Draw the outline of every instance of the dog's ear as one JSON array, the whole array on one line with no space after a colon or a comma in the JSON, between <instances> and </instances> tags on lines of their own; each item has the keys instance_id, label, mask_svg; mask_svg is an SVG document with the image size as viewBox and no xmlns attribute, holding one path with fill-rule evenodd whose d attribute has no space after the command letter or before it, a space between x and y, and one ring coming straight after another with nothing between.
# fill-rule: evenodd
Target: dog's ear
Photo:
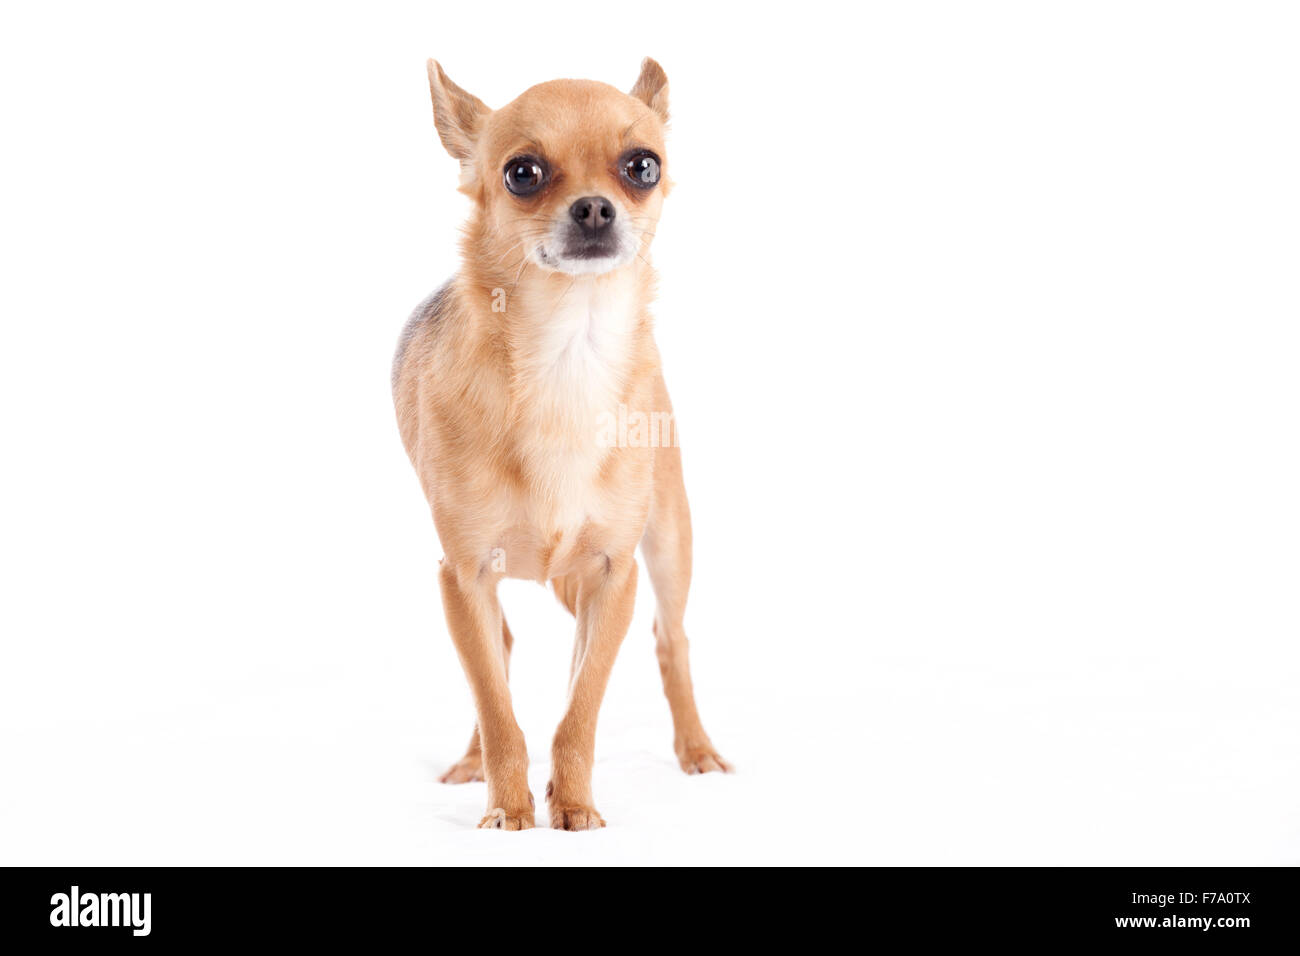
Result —
<instances>
[{"instance_id":1,"label":"dog's ear","mask_svg":"<svg viewBox=\"0 0 1300 956\"><path fill-rule=\"evenodd\" d=\"M443 145L454 158L467 162L473 157L473 147L484 121L491 111L483 102L451 81L436 60L428 59L427 67L433 104L435 126Z\"/></svg>"},{"instance_id":2,"label":"dog's ear","mask_svg":"<svg viewBox=\"0 0 1300 956\"><path fill-rule=\"evenodd\" d=\"M666 125L669 119L668 106L668 80L662 67L652 58L647 57L642 61L640 74L629 94L642 101L656 113Z\"/></svg>"}]
</instances>

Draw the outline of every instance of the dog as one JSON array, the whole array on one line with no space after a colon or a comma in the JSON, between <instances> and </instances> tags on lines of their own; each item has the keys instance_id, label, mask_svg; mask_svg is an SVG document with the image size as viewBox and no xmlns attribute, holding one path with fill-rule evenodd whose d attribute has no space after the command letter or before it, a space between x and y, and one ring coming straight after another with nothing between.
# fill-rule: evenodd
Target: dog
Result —
<instances>
[{"instance_id":1,"label":"dog","mask_svg":"<svg viewBox=\"0 0 1300 956\"><path fill-rule=\"evenodd\" d=\"M674 421L648 311L656 280L648 252L670 184L667 173L668 82L662 67L647 57L629 94L594 80L557 80L534 86L495 112L451 81L436 60L427 61L435 126L443 146L460 164L460 188L474 203L462 239L460 272L416 308L402 333L393 367L393 394L401 437L426 496L443 550L438 579L448 628L473 693L477 720L468 750L442 782L487 781L487 809L479 827L518 830L534 826L535 802L528 786L525 740L513 713L507 677L513 639L498 602L497 585L504 576L548 583L577 623L567 708L554 737L546 796L553 829L588 830L606 826L594 805L591 785L597 715L614 661L633 614L639 542L655 595L655 647L674 726L676 757L687 773L730 771L702 726L694 698L683 622L692 562L690 518L677 443L642 425ZM612 425L634 421L631 440Z\"/></svg>"}]
</instances>

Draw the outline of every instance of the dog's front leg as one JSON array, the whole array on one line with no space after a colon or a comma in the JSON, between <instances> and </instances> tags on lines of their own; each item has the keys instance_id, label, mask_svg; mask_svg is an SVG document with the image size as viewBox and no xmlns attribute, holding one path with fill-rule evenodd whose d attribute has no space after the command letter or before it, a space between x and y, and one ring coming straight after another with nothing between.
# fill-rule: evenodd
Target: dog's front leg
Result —
<instances>
[{"instance_id":1,"label":"dog's front leg","mask_svg":"<svg viewBox=\"0 0 1300 956\"><path fill-rule=\"evenodd\" d=\"M580 580L577 598L577 650L567 709L553 741L551 778L547 790L551 828L570 830L595 829L606 825L594 807L591 784L597 717L612 667L632 618L636 586L636 563L630 552L620 559L606 563Z\"/></svg>"},{"instance_id":2,"label":"dog's front leg","mask_svg":"<svg viewBox=\"0 0 1300 956\"><path fill-rule=\"evenodd\" d=\"M458 569L445 560L440 569L440 582L447 623L474 696L488 797L486 815L478 826L511 830L528 829L534 825L534 801L527 784L528 761L524 737L513 713L501 645L503 620L496 593L497 576L474 567Z\"/></svg>"}]
</instances>

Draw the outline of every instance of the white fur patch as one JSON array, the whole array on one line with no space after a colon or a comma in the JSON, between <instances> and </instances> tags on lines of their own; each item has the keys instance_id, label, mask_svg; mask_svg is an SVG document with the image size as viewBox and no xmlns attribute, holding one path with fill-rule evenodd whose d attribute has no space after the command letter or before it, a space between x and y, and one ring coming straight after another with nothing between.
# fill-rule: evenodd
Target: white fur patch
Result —
<instances>
[{"instance_id":1,"label":"white fur patch","mask_svg":"<svg viewBox=\"0 0 1300 956\"><path fill-rule=\"evenodd\" d=\"M616 412L623 390L634 334L639 317L638 284L632 269L605 277L579 277L558 302L551 316L539 316L530 383L538 436L546 436L529 454L530 473L556 509L557 530L571 531L595 516L591 512L597 505L593 489L603 457L608 451L600 442L601 413Z\"/></svg>"}]
</instances>

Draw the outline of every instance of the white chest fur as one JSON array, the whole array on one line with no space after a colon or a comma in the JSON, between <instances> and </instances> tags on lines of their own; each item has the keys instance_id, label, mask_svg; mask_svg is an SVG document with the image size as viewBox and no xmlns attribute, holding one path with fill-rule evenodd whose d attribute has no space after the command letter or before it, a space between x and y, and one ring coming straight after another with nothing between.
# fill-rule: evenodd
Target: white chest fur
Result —
<instances>
[{"instance_id":1,"label":"white chest fur","mask_svg":"<svg viewBox=\"0 0 1300 956\"><path fill-rule=\"evenodd\" d=\"M628 274L576 279L549 307L530 317L528 359L522 370L525 465L534 495L548 522L566 533L588 520L599 520L595 488L602 460L610 450L602 440L602 417L616 413L624 392L641 311L636 281L630 270L620 270Z\"/></svg>"}]
</instances>

